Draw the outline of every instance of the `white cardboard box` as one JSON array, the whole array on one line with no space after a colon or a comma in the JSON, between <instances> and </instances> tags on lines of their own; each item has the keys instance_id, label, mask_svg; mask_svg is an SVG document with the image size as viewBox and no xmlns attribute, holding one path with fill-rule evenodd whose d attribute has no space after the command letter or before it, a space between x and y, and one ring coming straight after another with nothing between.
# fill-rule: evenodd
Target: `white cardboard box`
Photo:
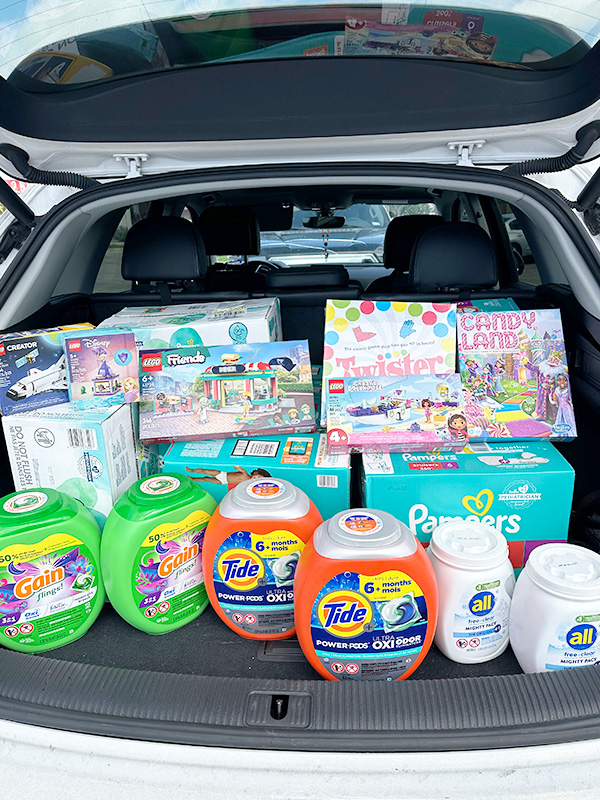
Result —
<instances>
[{"instance_id":1,"label":"white cardboard box","mask_svg":"<svg viewBox=\"0 0 600 800\"><path fill-rule=\"evenodd\" d=\"M123 328L135 332L137 349L163 349L182 346L207 346L266 342L282 340L280 309L278 297L227 302L143 308L126 308L104 321L99 327Z\"/></svg>"},{"instance_id":2,"label":"white cardboard box","mask_svg":"<svg viewBox=\"0 0 600 800\"><path fill-rule=\"evenodd\" d=\"M80 412L66 404L1 418L16 490L44 487L57 489L81 501L92 513L102 527L114 503L122 493L138 479L138 470L130 404Z\"/></svg>"}]
</instances>

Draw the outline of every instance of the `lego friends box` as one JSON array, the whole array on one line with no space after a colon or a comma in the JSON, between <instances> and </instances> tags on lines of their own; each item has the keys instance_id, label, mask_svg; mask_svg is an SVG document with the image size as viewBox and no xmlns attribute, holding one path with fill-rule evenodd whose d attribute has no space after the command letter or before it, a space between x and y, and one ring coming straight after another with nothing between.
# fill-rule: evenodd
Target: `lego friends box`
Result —
<instances>
[{"instance_id":1,"label":"lego friends box","mask_svg":"<svg viewBox=\"0 0 600 800\"><path fill-rule=\"evenodd\" d=\"M429 447L457 438L464 443L466 426L461 406L460 383L456 374L456 307L449 303L408 303L404 302L328 300L326 308L323 373L323 392L329 449L366 446L386 449L390 444ZM447 424L452 415L456 415L456 438Z\"/></svg>"},{"instance_id":2,"label":"lego friends box","mask_svg":"<svg viewBox=\"0 0 600 800\"><path fill-rule=\"evenodd\" d=\"M469 436L471 440L546 438L550 439L571 438L576 435L576 428L560 311L553 309L530 311L501 311L489 313L464 313L459 315L457 324L459 361Z\"/></svg>"},{"instance_id":3,"label":"lego friends box","mask_svg":"<svg viewBox=\"0 0 600 800\"><path fill-rule=\"evenodd\" d=\"M139 437L146 443L193 441L280 433L313 432L316 426L311 367L307 340L230 345L214 347L182 347L163 350L140 350L140 392Z\"/></svg>"}]
</instances>

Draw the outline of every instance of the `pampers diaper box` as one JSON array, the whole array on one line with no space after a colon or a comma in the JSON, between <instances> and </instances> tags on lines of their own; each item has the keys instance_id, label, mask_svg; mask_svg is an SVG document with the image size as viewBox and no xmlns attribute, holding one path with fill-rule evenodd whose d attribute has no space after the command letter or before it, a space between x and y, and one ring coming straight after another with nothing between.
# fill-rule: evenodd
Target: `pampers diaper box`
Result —
<instances>
[{"instance_id":1,"label":"pampers diaper box","mask_svg":"<svg viewBox=\"0 0 600 800\"><path fill-rule=\"evenodd\" d=\"M130 404L84 411L76 410L66 404L3 418L2 422L15 486L18 490L44 487L53 488L81 501L92 513L102 528L114 503L138 478L134 437Z\"/></svg>"},{"instance_id":2,"label":"pampers diaper box","mask_svg":"<svg viewBox=\"0 0 600 800\"><path fill-rule=\"evenodd\" d=\"M158 445L161 452L162 471L172 474L176 472L183 473L196 481L219 502L224 498L228 491L240 482L258 477L287 479L308 495L325 519L349 507L350 501L350 456L346 454L328 454L325 434L304 434L285 436L267 436L259 438L246 438Z\"/></svg>"},{"instance_id":3,"label":"pampers diaper box","mask_svg":"<svg viewBox=\"0 0 600 800\"><path fill-rule=\"evenodd\" d=\"M275 341L282 339L279 298L265 298L225 303L211 303L143 308L126 308L103 322L100 328L118 328L134 332L138 349L161 349L184 346L205 346Z\"/></svg>"},{"instance_id":4,"label":"pampers diaper box","mask_svg":"<svg viewBox=\"0 0 600 800\"><path fill-rule=\"evenodd\" d=\"M516 569L522 568L533 548L550 541L565 541L567 537L575 473L566 461L549 442L523 442L498 444L479 443L467 446L463 452L397 453L370 453L362 455L362 484L365 506L389 511L406 523L421 542L428 543L435 528L441 523L456 519L479 521L493 526L508 539L510 560Z\"/></svg>"}]
</instances>

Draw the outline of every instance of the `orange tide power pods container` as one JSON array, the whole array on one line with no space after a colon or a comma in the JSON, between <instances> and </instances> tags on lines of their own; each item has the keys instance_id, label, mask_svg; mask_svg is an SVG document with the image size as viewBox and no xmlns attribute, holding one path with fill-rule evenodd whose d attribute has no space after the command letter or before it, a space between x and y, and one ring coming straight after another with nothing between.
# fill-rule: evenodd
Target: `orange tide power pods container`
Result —
<instances>
[{"instance_id":1,"label":"orange tide power pods container","mask_svg":"<svg viewBox=\"0 0 600 800\"><path fill-rule=\"evenodd\" d=\"M403 680L413 673L425 657L432 642L437 618L438 596L435 574L423 547L408 528L389 513L367 509L356 509L339 513L320 525L302 553L297 570L295 586L295 609L296 631L302 650L314 668L328 680Z\"/></svg>"},{"instance_id":2,"label":"orange tide power pods container","mask_svg":"<svg viewBox=\"0 0 600 800\"><path fill-rule=\"evenodd\" d=\"M284 479L260 478L238 484L226 495L213 515L206 531L203 550L203 567L206 588L213 608L227 625L242 636L261 640L286 638L294 635L294 582L298 559L317 526L323 521L321 515L305 493Z\"/></svg>"}]
</instances>

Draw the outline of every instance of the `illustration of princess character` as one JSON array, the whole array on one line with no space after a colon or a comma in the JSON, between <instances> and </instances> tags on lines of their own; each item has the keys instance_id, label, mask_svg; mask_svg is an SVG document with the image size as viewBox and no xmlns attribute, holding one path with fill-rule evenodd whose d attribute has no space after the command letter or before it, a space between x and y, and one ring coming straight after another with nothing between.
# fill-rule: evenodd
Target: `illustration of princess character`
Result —
<instances>
[{"instance_id":1,"label":"illustration of princess character","mask_svg":"<svg viewBox=\"0 0 600 800\"><path fill-rule=\"evenodd\" d=\"M131 403L139 400L139 385L137 381L132 377L126 377L123 381L123 386L124 396L125 402Z\"/></svg>"},{"instance_id":2,"label":"illustration of princess character","mask_svg":"<svg viewBox=\"0 0 600 800\"><path fill-rule=\"evenodd\" d=\"M311 409L309 405L307 404L303 404L300 409L302 413L302 420L308 420L312 419Z\"/></svg>"},{"instance_id":3,"label":"illustration of princess character","mask_svg":"<svg viewBox=\"0 0 600 800\"><path fill-rule=\"evenodd\" d=\"M92 351L96 356L97 361L99 362L98 377L107 378L113 378L116 374L112 370L108 362L108 352L104 346L100 345L92 348Z\"/></svg>"},{"instance_id":4,"label":"illustration of princess character","mask_svg":"<svg viewBox=\"0 0 600 800\"><path fill-rule=\"evenodd\" d=\"M570 391L568 376L563 372L558 375L556 379L556 387L554 391L554 399L557 409L555 424L556 426L560 425L569 426L569 431L575 432L576 426Z\"/></svg>"}]
</instances>

